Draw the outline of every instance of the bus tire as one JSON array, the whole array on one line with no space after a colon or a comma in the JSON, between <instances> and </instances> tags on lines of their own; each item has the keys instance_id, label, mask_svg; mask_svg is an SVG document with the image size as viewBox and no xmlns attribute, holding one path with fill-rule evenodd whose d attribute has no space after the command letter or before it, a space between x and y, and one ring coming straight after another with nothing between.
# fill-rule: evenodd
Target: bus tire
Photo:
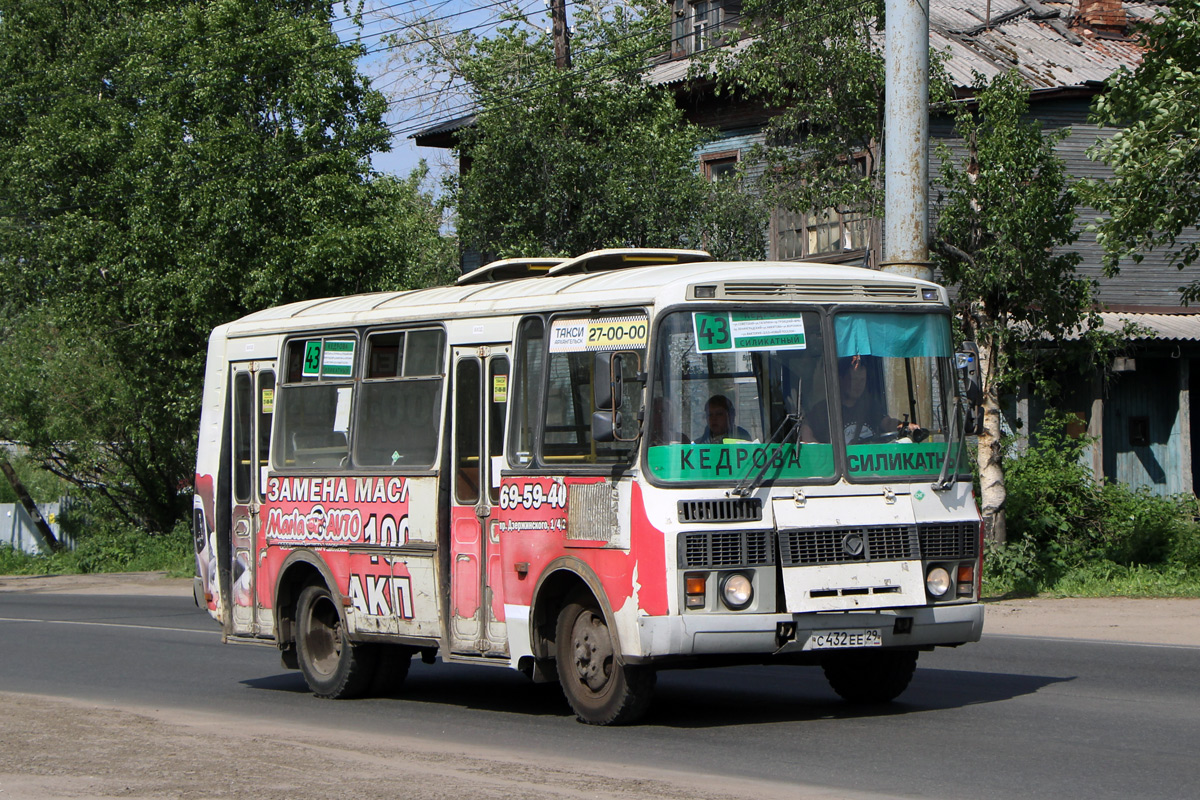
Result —
<instances>
[{"instance_id":1,"label":"bus tire","mask_svg":"<svg viewBox=\"0 0 1200 800\"><path fill-rule=\"evenodd\" d=\"M558 676L567 700L581 723L601 725L616 725L632 723L642 717L650 705L656 681L655 671L650 667L622 665L616 655L611 634L603 613L592 599L573 599L559 613L556 631L556 660Z\"/></svg>"},{"instance_id":2,"label":"bus tire","mask_svg":"<svg viewBox=\"0 0 1200 800\"><path fill-rule=\"evenodd\" d=\"M389 696L399 692L409 672L414 649L403 645L385 645L376 645L377 659L374 675L370 687L370 694L374 696Z\"/></svg>"},{"instance_id":3,"label":"bus tire","mask_svg":"<svg viewBox=\"0 0 1200 800\"><path fill-rule=\"evenodd\" d=\"M879 704L893 701L907 688L913 676L919 653L914 650L849 650L827 654L822 661L823 671L831 687L842 699L855 704Z\"/></svg>"},{"instance_id":4,"label":"bus tire","mask_svg":"<svg viewBox=\"0 0 1200 800\"><path fill-rule=\"evenodd\" d=\"M377 654L375 648L368 645L357 645L348 639L339 609L330 591L323 585L309 585L300 593L297 606L297 658L306 682L315 695L322 698L343 699L361 696L370 686L374 674Z\"/></svg>"}]
</instances>

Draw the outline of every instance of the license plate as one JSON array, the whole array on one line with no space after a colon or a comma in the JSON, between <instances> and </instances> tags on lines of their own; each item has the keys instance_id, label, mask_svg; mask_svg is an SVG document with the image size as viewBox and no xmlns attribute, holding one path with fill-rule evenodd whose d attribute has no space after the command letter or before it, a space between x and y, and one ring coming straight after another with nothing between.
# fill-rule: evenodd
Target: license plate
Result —
<instances>
[{"instance_id":1,"label":"license plate","mask_svg":"<svg viewBox=\"0 0 1200 800\"><path fill-rule=\"evenodd\" d=\"M851 630L829 630L813 632L804 646L804 650L817 650L874 647L882 647L881 629L853 629Z\"/></svg>"}]
</instances>

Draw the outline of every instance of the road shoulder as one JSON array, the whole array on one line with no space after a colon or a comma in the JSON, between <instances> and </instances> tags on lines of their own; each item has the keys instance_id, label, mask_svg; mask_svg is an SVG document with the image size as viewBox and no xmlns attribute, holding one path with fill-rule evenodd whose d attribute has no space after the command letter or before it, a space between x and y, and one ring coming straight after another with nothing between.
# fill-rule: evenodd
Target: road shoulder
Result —
<instances>
[{"instance_id":1,"label":"road shoulder","mask_svg":"<svg viewBox=\"0 0 1200 800\"><path fill-rule=\"evenodd\" d=\"M1006 635L1048 637L1165 645L1200 646L1200 598L1065 598L1040 597L986 603L984 637L997 634Z\"/></svg>"}]
</instances>

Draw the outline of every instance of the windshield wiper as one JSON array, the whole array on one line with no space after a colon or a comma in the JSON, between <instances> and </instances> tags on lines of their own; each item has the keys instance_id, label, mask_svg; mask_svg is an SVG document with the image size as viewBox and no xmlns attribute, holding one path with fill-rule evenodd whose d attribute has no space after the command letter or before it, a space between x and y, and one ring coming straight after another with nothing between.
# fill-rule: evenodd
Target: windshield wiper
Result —
<instances>
[{"instance_id":1,"label":"windshield wiper","mask_svg":"<svg viewBox=\"0 0 1200 800\"><path fill-rule=\"evenodd\" d=\"M771 445L779 445L777 451L782 459L782 449L794 435L796 442L795 446L798 453L800 445L799 441L804 418L803 410L786 414L783 420L766 444L763 451L766 455L764 462L752 479L749 471L732 490L732 494L745 498L762 484L765 473L774 460L770 452ZM793 426L786 434L782 433L790 421ZM755 469L752 464L751 470Z\"/></svg>"},{"instance_id":2,"label":"windshield wiper","mask_svg":"<svg viewBox=\"0 0 1200 800\"><path fill-rule=\"evenodd\" d=\"M943 466L937 480L933 482L932 487L935 491L943 491L951 487L957 482L958 476L957 464L961 461L967 437L966 427L967 423L965 410L963 406L963 397L957 396L955 406L955 422L959 428L958 451L955 455L953 463L950 459L950 452L956 442L953 435L955 424L950 427L951 434L947 439L947 446L943 459ZM950 469L952 462L955 467L952 474Z\"/></svg>"}]
</instances>

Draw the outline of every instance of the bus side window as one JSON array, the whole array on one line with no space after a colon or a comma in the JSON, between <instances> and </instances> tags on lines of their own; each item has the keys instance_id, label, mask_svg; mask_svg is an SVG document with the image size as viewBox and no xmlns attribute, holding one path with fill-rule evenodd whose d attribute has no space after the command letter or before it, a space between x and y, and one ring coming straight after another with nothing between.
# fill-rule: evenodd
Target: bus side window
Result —
<instances>
[{"instance_id":1,"label":"bus side window","mask_svg":"<svg viewBox=\"0 0 1200 800\"><path fill-rule=\"evenodd\" d=\"M551 353L548 360L548 382L541 451L542 459L548 463L591 463L628 461L636 445L632 439L637 430L637 414L643 386L636 379L639 365L645 361L644 351L630 350L627 356L620 361L623 392L621 417L622 423L617 432L624 441L592 442L592 415L595 410L593 385L597 360L595 351ZM609 380L607 373L602 379Z\"/></svg>"},{"instance_id":2,"label":"bus side window","mask_svg":"<svg viewBox=\"0 0 1200 800\"><path fill-rule=\"evenodd\" d=\"M367 378L361 383L355 428L354 463L359 466L411 469L429 469L433 465L437 450L444 376L443 372L445 337L440 328L372 334L367 339Z\"/></svg>"},{"instance_id":3,"label":"bus side window","mask_svg":"<svg viewBox=\"0 0 1200 800\"><path fill-rule=\"evenodd\" d=\"M489 372L489 390L487 394L488 422L488 442L487 457L499 456L503 450L503 439L504 425L508 402L509 360L503 356L497 356L490 359ZM498 476L493 475L489 483L489 500L493 503L499 503L499 493Z\"/></svg>"},{"instance_id":4,"label":"bus side window","mask_svg":"<svg viewBox=\"0 0 1200 800\"><path fill-rule=\"evenodd\" d=\"M276 404L279 417L274 434L273 458L275 468L345 466L350 458L348 436L353 392L354 354L357 341L350 333L338 336L302 338L289 341L285 357L286 370L284 384L279 387Z\"/></svg>"},{"instance_id":5,"label":"bus side window","mask_svg":"<svg viewBox=\"0 0 1200 800\"><path fill-rule=\"evenodd\" d=\"M236 503L247 503L250 499L251 487L252 461L251 457L252 441L253 389L251 383L251 374L247 372L237 372L234 376L234 411L233 415L234 447L234 467L233 496Z\"/></svg>"},{"instance_id":6,"label":"bus side window","mask_svg":"<svg viewBox=\"0 0 1200 800\"><path fill-rule=\"evenodd\" d=\"M464 359L458 362L455 378L455 443L455 493L458 503L474 503L479 499L480 459L480 362L473 359Z\"/></svg>"},{"instance_id":7,"label":"bus side window","mask_svg":"<svg viewBox=\"0 0 1200 800\"><path fill-rule=\"evenodd\" d=\"M522 321L518 329L515 360L515 372L511 390L511 401L513 405L512 423L510 432L508 461L515 466L529 465L532 460L535 430L541 417L540 408L545 342L545 328L543 320L537 317L530 317Z\"/></svg>"},{"instance_id":8,"label":"bus side window","mask_svg":"<svg viewBox=\"0 0 1200 800\"><path fill-rule=\"evenodd\" d=\"M258 392L259 396L258 413L258 448L255 466L260 475L258 488L260 500L265 498L266 478L265 469L269 461L269 453L276 384L275 371L266 370L258 373Z\"/></svg>"}]
</instances>

